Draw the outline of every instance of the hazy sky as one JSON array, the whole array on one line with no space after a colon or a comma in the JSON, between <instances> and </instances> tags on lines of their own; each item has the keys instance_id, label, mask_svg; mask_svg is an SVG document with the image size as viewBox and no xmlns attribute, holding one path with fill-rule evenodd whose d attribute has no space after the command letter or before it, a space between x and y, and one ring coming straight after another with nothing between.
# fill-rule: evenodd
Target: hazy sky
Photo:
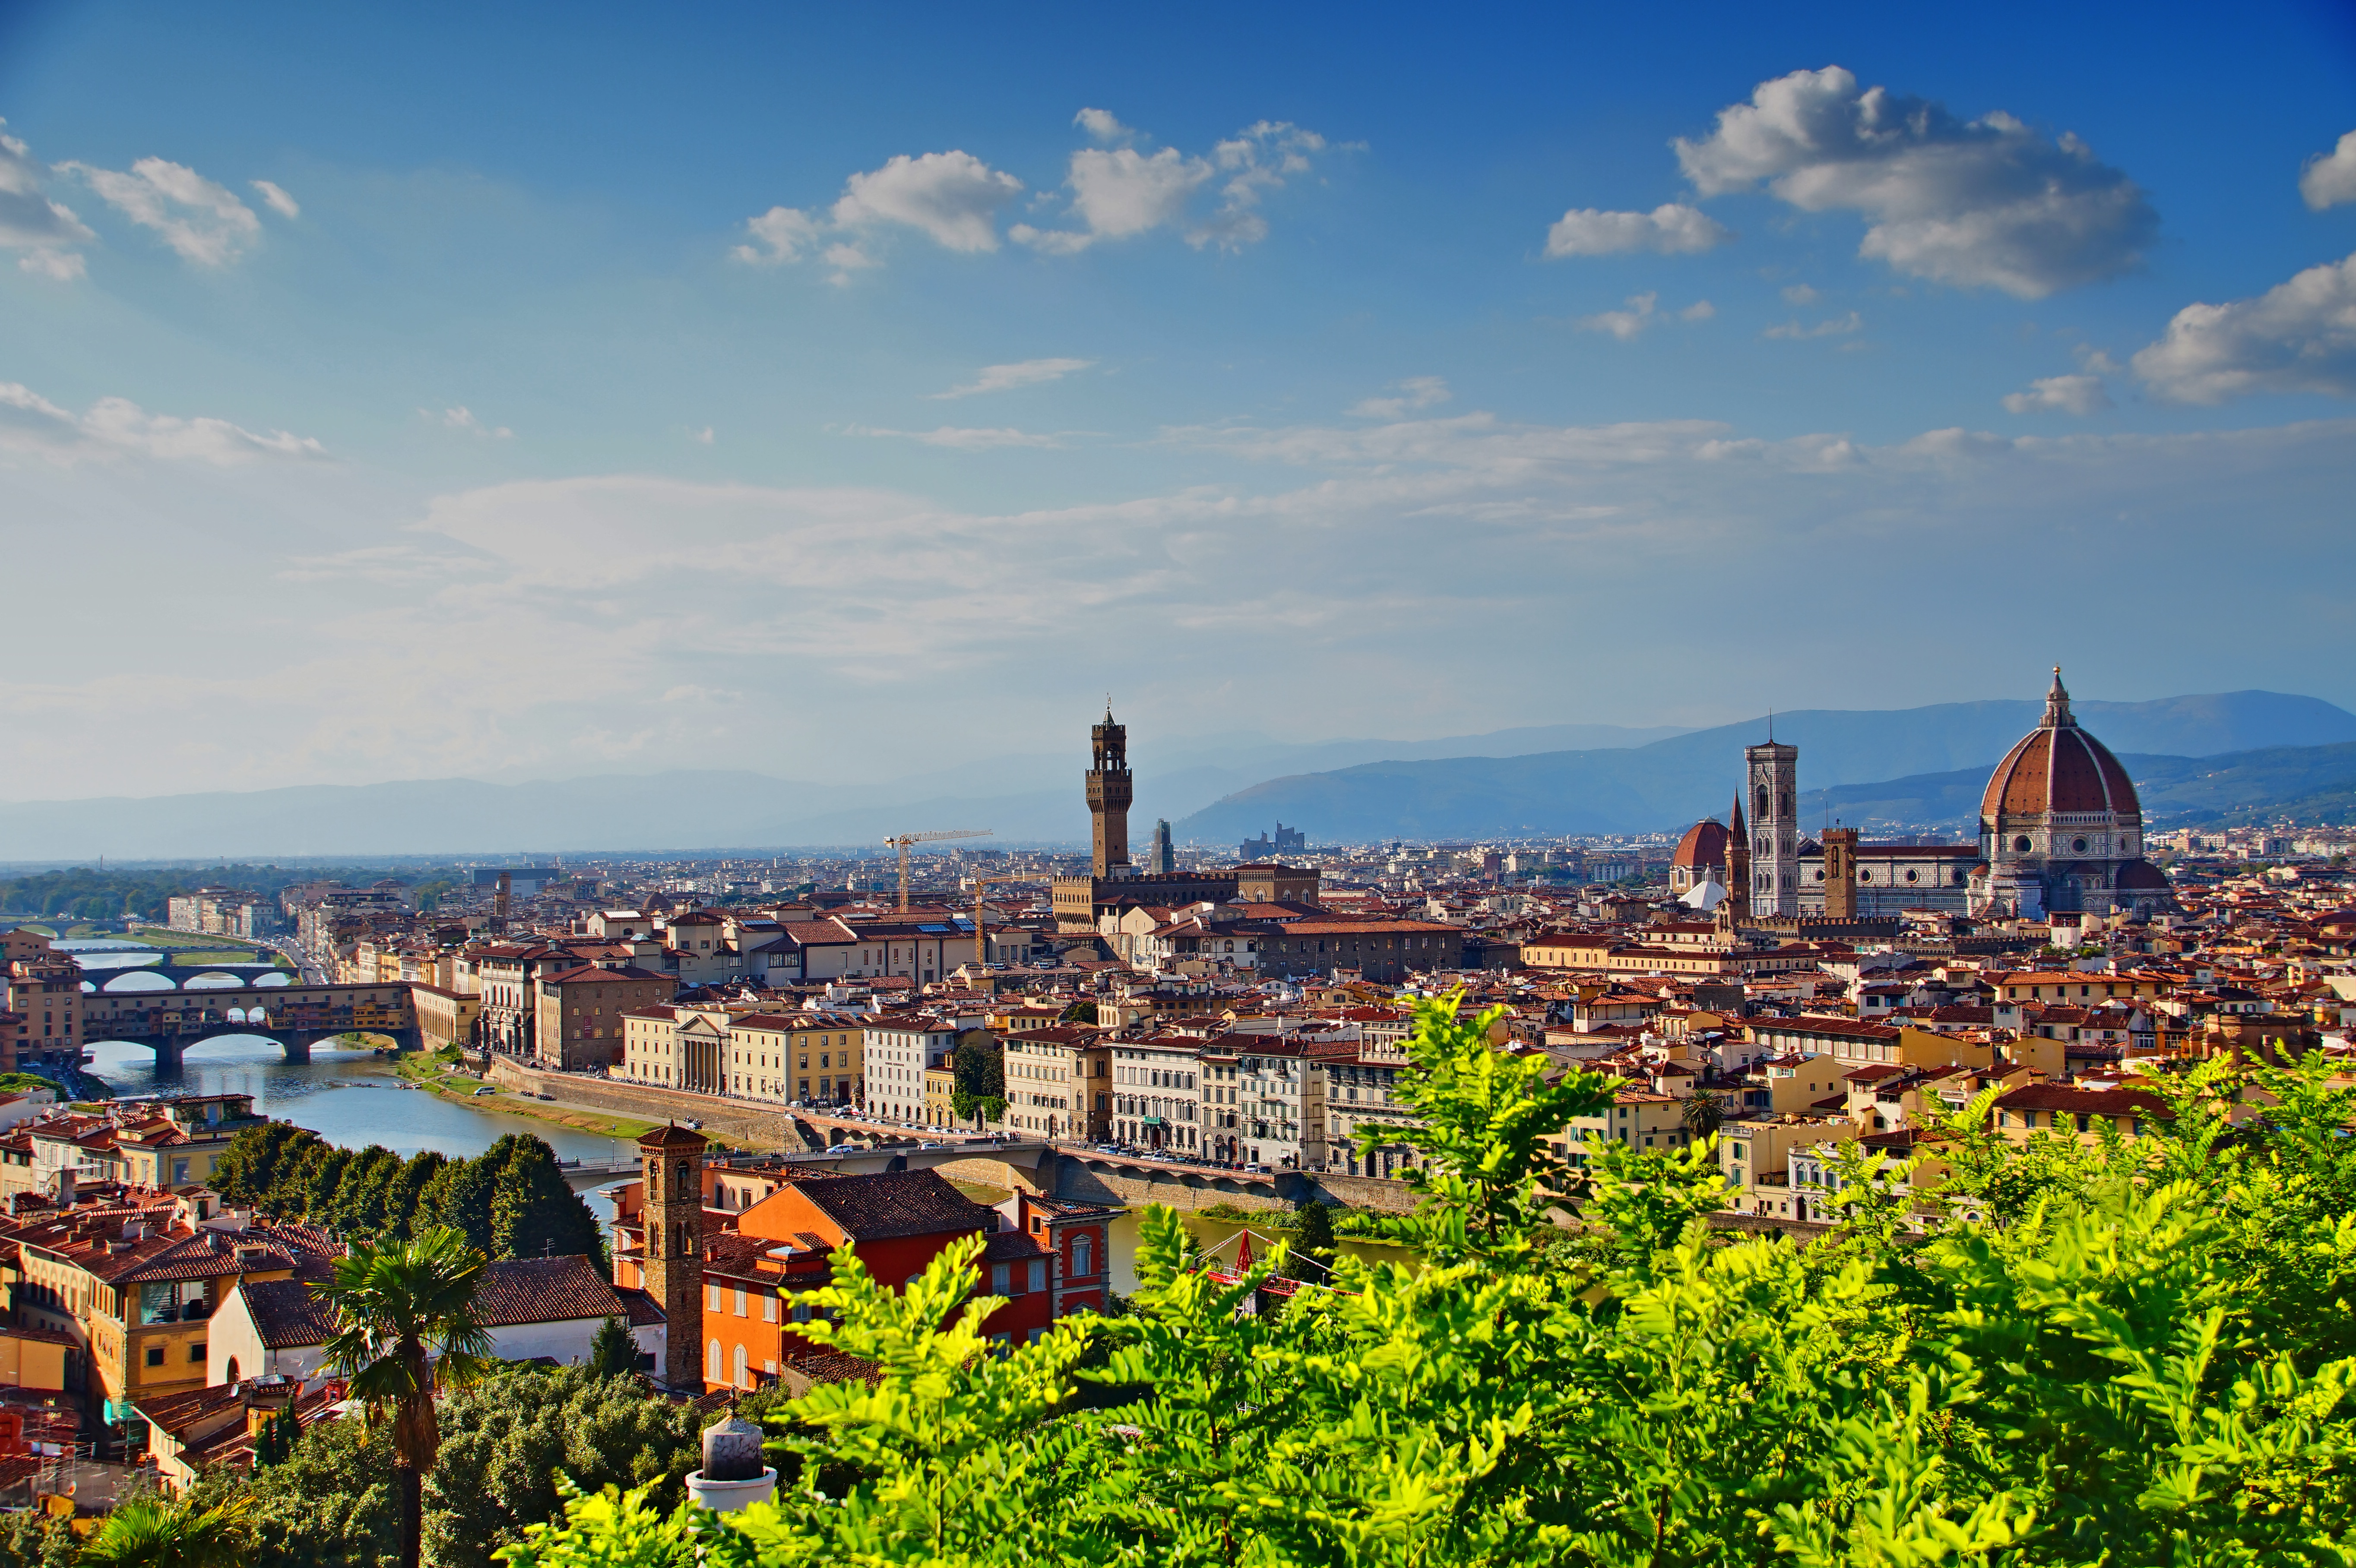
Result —
<instances>
[{"instance_id":1,"label":"hazy sky","mask_svg":"<svg viewBox=\"0 0 2356 1568\"><path fill-rule=\"evenodd\" d=\"M2039 692L2056 661L2082 696L2127 699L2265 686L2356 705L2350 587L2356 471L2356 30L2345 5L1976 6L1158 7L234 5L0 4L0 799L716 765L854 778L1072 743L1107 692L1141 732L1420 736L1559 721L1712 723L1773 707L1883 707Z\"/></svg>"}]
</instances>

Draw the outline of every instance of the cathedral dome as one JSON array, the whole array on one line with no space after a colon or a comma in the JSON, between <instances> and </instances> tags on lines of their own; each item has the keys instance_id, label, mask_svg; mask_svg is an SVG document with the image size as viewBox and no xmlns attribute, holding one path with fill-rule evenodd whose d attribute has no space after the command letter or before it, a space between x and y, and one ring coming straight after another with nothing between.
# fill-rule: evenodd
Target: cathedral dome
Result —
<instances>
[{"instance_id":1,"label":"cathedral dome","mask_svg":"<svg viewBox=\"0 0 2356 1568\"><path fill-rule=\"evenodd\" d=\"M1673 855L1671 864L1673 868L1690 869L1726 867L1728 830L1725 825L1714 819L1706 818L1693 825L1683 836Z\"/></svg>"},{"instance_id":2,"label":"cathedral dome","mask_svg":"<svg viewBox=\"0 0 2356 1568\"><path fill-rule=\"evenodd\" d=\"M2172 886L2164 871L2146 860L2137 859L2122 866L2116 879L2116 886L2123 892L2169 892Z\"/></svg>"},{"instance_id":3,"label":"cathedral dome","mask_svg":"<svg viewBox=\"0 0 2356 1568\"><path fill-rule=\"evenodd\" d=\"M2104 744L2076 725L2057 670L2043 722L2012 748L1993 773L1984 795L1981 813L1983 820L2055 814L2108 813L2122 816L2140 815L2139 801L2126 770Z\"/></svg>"}]
</instances>

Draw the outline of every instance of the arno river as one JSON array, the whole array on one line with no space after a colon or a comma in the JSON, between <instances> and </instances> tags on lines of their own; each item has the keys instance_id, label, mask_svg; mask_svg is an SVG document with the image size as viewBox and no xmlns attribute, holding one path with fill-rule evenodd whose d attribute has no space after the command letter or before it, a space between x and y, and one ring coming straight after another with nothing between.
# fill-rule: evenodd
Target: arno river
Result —
<instances>
[{"instance_id":1,"label":"arno river","mask_svg":"<svg viewBox=\"0 0 2356 1568\"><path fill-rule=\"evenodd\" d=\"M323 1041L308 1062L288 1062L277 1043L262 1036L211 1040L189 1052L177 1078L158 1078L150 1051L115 1043L93 1044L89 1069L122 1095L231 1093L252 1094L257 1113L314 1130L335 1144L356 1148L376 1143L404 1156L430 1148L452 1157L473 1157L505 1133L528 1133L544 1139L559 1157L602 1159L628 1151L627 1145L539 1119L508 1114L405 1087L386 1061L367 1052L334 1051ZM1133 1260L1139 1225L1134 1211L1116 1221L1110 1236L1114 1287L1125 1293L1134 1287ZM1188 1225L1205 1247L1227 1247L1223 1255L1231 1260L1237 1223L1189 1218ZM611 1215L610 1203L594 1190L584 1195L602 1220ZM1346 1251L1386 1251L1344 1243ZM985 1189L969 1189L985 1202L994 1198Z\"/></svg>"}]
</instances>

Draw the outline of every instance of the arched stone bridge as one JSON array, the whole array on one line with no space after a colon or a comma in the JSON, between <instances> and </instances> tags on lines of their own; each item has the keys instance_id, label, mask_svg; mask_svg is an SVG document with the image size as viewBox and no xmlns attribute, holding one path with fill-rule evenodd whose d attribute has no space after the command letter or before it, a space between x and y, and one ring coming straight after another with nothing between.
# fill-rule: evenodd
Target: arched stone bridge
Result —
<instances>
[{"instance_id":1,"label":"arched stone bridge","mask_svg":"<svg viewBox=\"0 0 2356 1568\"><path fill-rule=\"evenodd\" d=\"M155 1052L159 1072L177 1070L187 1049L225 1035L262 1035L279 1040L290 1061L307 1060L311 1046L321 1040L358 1031L387 1038L402 1049L415 1049L420 1042L408 985L380 983L221 987L190 991L95 992L82 996L84 1042L112 1040L145 1046Z\"/></svg>"}]
</instances>

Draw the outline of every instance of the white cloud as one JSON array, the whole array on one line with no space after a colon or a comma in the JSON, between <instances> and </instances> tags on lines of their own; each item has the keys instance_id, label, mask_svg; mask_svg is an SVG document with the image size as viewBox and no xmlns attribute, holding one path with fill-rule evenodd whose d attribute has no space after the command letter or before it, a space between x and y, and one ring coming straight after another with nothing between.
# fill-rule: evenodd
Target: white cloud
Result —
<instances>
[{"instance_id":1,"label":"white cloud","mask_svg":"<svg viewBox=\"0 0 2356 1568\"><path fill-rule=\"evenodd\" d=\"M1131 139L1138 133L1122 124L1111 112L1099 109L1084 107L1075 115L1074 122L1098 142L1109 144Z\"/></svg>"},{"instance_id":2,"label":"white cloud","mask_svg":"<svg viewBox=\"0 0 2356 1568\"><path fill-rule=\"evenodd\" d=\"M2331 153L2316 155L2304 165L2298 186L2303 198L2311 209L2320 211L2339 204L2356 202L2356 130L2341 135Z\"/></svg>"},{"instance_id":3,"label":"white cloud","mask_svg":"<svg viewBox=\"0 0 2356 1568\"><path fill-rule=\"evenodd\" d=\"M1088 359L1061 357L1036 359L982 368L973 381L928 397L935 400L946 400L1052 382L1092 367L1096 362Z\"/></svg>"},{"instance_id":4,"label":"white cloud","mask_svg":"<svg viewBox=\"0 0 2356 1568\"><path fill-rule=\"evenodd\" d=\"M273 458L319 459L327 455L318 441L281 431L261 434L213 417L185 418L151 414L124 398L102 398L85 414L78 417L18 383L0 383L0 450L27 453L63 463L96 458L130 456L193 461L225 467Z\"/></svg>"},{"instance_id":5,"label":"white cloud","mask_svg":"<svg viewBox=\"0 0 2356 1568\"><path fill-rule=\"evenodd\" d=\"M1815 303L1821 296L1818 291L1804 283L1785 286L1781 292L1782 298L1788 304L1796 306L1804 306Z\"/></svg>"},{"instance_id":6,"label":"white cloud","mask_svg":"<svg viewBox=\"0 0 2356 1568\"><path fill-rule=\"evenodd\" d=\"M1804 339L1852 334L1861 330L1863 324L1860 313L1852 311L1842 316L1830 318L1811 324L1802 324L1796 320L1767 328L1762 336L1770 339Z\"/></svg>"},{"instance_id":7,"label":"white cloud","mask_svg":"<svg viewBox=\"0 0 2356 1568\"><path fill-rule=\"evenodd\" d=\"M514 433L511 429L502 426L495 427L486 424L467 407L462 405L444 409L439 418L444 428L464 432L487 439L512 439ZM436 417L425 410L419 410L420 416L430 419Z\"/></svg>"},{"instance_id":8,"label":"white cloud","mask_svg":"<svg viewBox=\"0 0 2356 1568\"><path fill-rule=\"evenodd\" d=\"M690 439L697 443L708 446L714 445L716 438L713 427L706 426L700 430L690 432Z\"/></svg>"},{"instance_id":9,"label":"white cloud","mask_svg":"<svg viewBox=\"0 0 2356 1568\"><path fill-rule=\"evenodd\" d=\"M844 428L847 434L908 439L928 445L966 452L976 452L1014 447L1059 449L1064 443L1059 436L1005 428L940 427L927 432L852 425Z\"/></svg>"},{"instance_id":10,"label":"white cloud","mask_svg":"<svg viewBox=\"0 0 2356 1568\"><path fill-rule=\"evenodd\" d=\"M1191 246L1237 249L1265 238L1269 226L1258 209L1263 195L1312 170L1314 157L1329 149L1324 137L1287 123L1260 122L1215 145L1208 155L1189 155L1169 147L1148 154L1128 145L1081 149L1071 155L1066 185L1070 192L1070 212L1082 227L1046 229L1018 223L1008 231L1017 242L1048 254L1076 254L1102 240L1124 239L1164 229L1176 230ZM1100 142L1132 141L1140 135L1103 111L1083 110L1076 121ZM1196 218L1189 212L1198 194L1215 188L1219 197L1212 210Z\"/></svg>"},{"instance_id":11,"label":"white cloud","mask_svg":"<svg viewBox=\"0 0 2356 1568\"><path fill-rule=\"evenodd\" d=\"M1778 197L1804 210L1855 209L1869 219L1859 254L1885 261L1900 272L1965 287L1992 286L2027 299L2117 275L2136 267L2157 231L2158 217L2137 187L2122 173L2100 163L2074 134L2050 141L2003 112L1960 123L1938 104L1874 88L1859 92L1854 75L1837 66L1762 82L1749 102L1723 109L1712 136L1673 143L1682 168L1704 197L1751 189L1762 183Z\"/></svg>"},{"instance_id":12,"label":"white cloud","mask_svg":"<svg viewBox=\"0 0 2356 1568\"><path fill-rule=\"evenodd\" d=\"M1546 255L1550 258L1609 254L1641 251L1665 253L1700 252L1732 240L1733 234L1697 208L1670 202L1649 212L1570 209L1548 229Z\"/></svg>"},{"instance_id":13,"label":"white cloud","mask_svg":"<svg viewBox=\"0 0 2356 1568\"><path fill-rule=\"evenodd\" d=\"M2114 406L2098 374L2070 374L2034 379L2028 389L2006 395L2002 400L2005 410L2017 415L2057 411L2084 417Z\"/></svg>"},{"instance_id":14,"label":"white cloud","mask_svg":"<svg viewBox=\"0 0 2356 1568\"><path fill-rule=\"evenodd\" d=\"M250 182L252 187L261 194L265 205L284 218L294 219L299 218L301 209L295 199L282 187L270 180L256 179Z\"/></svg>"},{"instance_id":15,"label":"white cloud","mask_svg":"<svg viewBox=\"0 0 2356 1568\"><path fill-rule=\"evenodd\" d=\"M155 230L181 258L201 266L222 267L237 261L262 236L257 216L228 189L209 180L189 168L155 156L136 160L129 172L112 171L78 163L60 164L59 170L77 174L106 202L137 225Z\"/></svg>"},{"instance_id":16,"label":"white cloud","mask_svg":"<svg viewBox=\"0 0 2356 1568\"><path fill-rule=\"evenodd\" d=\"M2193 304L2179 311L2161 339L2137 352L2131 360L2136 373L2160 396L2181 402L2212 404L2254 391L2356 396L2356 254L2340 261L2307 269L2261 296L2221 304Z\"/></svg>"},{"instance_id":17,"label":"white cloud","mask_svg":"<svg viewBox=\"0 0 2356 1568\"><path fill-rule=\"evenodd\" d=\"M1649 292L1628 297L1622 308L1578 318L1575 325L1581 329L1607 333L1622 341L1632 340L1667 317L1658 312L1658 293ZM1677 318L1690 323L1709 320L1717 315L1715 306L1705 299L1675 313Z\"/></svg>"},{"instance_id":18,"label":"white cloud","mask_svg":"<svg viewBox=\"0 0 2356 1568\"><path fill-rule=\"evenodd\" d=\"M833 209L833 221L843 229L889 223L916 229L946 249L964 253L995 251L1000 242L993 219L996 210L1023 191L1022 182L960 151L892 157L882 169L851 176Z\"/></svg>"},{"instance_id":19,"label":"white cloud","mask_svg":"<svg viewBox=\"0 0 2356 1568\"><path fill-rule=\"evenodd\" d=\"M912 228L950 251L967 253L992 251L1000 247L994 213L1023 189L1021 182L961 151L894 156L879 170L851 175L830 213L822 217L800 208L777 206L747 220L748 241L731 248L732 258L753 266L796 263L815 255L834 270L829 282L846 285L856 272L882 265L882 258L867 248L865 233L883 227Z\"/></svg>"},{"instance_id":20,"label":"white cloud","mask_svg":"<svg viewBox=\"0 0 2356 1568\"><path fill-rule=\"evenodd\" d=\"M1451 400L1451 393L1445 379L1436 376L1419 376L1406 379L1394 384L1395 397L1363 400L1349 411L1354 416L1371 419L1399 419L1412 411L1423 410Z\"/></svg>"},{"instance_id":21,"label":"white cloud","mask_svg":"<svg viewBox=\"0 0 2356 1568\"><path fill-rule=\"evenodd\" d=\"M92 240L96 236L67 208L43 194L40 165L31 157L26 142L0 132L0 248L26 250L18 263L22 271L66 282L84 275L85 262L69 248Z\"/></svg>"},{"instance_id":22,"label":"white cloud","mask_svg":"<svg viewBox=\"0 0 2356 1568\"><path fill-rule=\"evenodd\" d=\"M20 271L62 282L74 281L83 278L87 272L86 259L80 253L48 249L36 249L20 257L17 263Z\"/></svg>"},{"instance_id":23,"label":"white cloud","mask_svg":"<svg viewBox=\"0 0 2356 1568\"><path fill-rule=\"evenodd\" d=\"M735 247L732 252L735 259L752 264L776 264L798 261L821 240L822 226L803 210L778 206L747 220L746 227L753 242Z\"/></svg>"}]
</instances>

